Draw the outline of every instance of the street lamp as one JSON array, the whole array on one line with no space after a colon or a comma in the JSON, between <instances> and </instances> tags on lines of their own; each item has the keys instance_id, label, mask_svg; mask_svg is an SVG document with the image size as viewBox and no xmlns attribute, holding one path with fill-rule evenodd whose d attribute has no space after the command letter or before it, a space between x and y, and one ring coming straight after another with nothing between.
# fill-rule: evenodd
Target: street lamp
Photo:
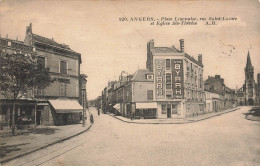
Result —
<instances>
[{"instance_id":1,"label":"street lamp","mask_svg":"<svg viewBox=\"0 0 260 166\"><path fill-rule=\"evenodd\" d=\"M85 118L86 113L85 106L85 90L87 89L83 88L81 89L82 91L82 101L83 111L82 115L83 123L82 127L85 127L86 123Z\"/></svg>"}]
</instances>

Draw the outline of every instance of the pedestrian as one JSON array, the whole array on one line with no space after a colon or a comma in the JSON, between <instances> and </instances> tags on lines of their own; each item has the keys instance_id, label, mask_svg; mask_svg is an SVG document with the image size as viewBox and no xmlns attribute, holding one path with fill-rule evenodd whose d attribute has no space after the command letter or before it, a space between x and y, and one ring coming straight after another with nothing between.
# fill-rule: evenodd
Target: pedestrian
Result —
<instances>
[{"instance_id":1,"label":"pedestrian","mask_svg":"<svg viewBox=\"0 0 260 166\"><path fill-rule=\"evenodd\" d=\"M93 123L94 123L94 119L92 113L90 116L90 122Z\"/></svg>"},{"instance_id":2,"label":"pedestrian","mask_svg":"<svg viewBox=\"0 0 260 166\"><path fill-rule=\"evenodd\" d=\"M98 115L100 115L100 109L98 109Z\"/></svg>"}]
</instances>

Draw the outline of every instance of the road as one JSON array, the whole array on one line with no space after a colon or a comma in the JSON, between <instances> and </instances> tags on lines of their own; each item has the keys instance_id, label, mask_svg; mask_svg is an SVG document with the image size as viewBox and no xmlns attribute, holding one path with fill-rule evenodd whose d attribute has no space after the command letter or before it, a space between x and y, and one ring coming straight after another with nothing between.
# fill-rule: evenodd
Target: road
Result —
<instances>
[{"instance_id":1,"label":"road","mask_svg":"<svg viewBox=\"0 0 260 166\"><path fill-rule=\"evenodd\" d=\"M260 165L259 153L260 155L260 148L259 144L260 138L259 122L246 120L243 113L247 112L250 107L243 107L236 111L225 114L195 123L185 124L162 124L158 125L150 124L131 124L120 121L108 115L101 114L99 117L95 109L90 110L94 115L95 123L89 131L79 136L61 143L57 144L5 164L7 165L42 165L47 166L66 165L109 166L134 165L147 166L170 165L193 166L228 166L226 165L236 166L249 165L247 166Z\"/></svg>"}]
</instances>

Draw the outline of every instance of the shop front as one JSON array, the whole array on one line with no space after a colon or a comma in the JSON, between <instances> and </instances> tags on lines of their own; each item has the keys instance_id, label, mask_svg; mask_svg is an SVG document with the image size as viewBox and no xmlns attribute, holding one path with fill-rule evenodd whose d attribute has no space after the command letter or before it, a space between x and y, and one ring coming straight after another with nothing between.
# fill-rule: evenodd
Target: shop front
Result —
<instances>
[{"instance_id":1,"label":"shop front","mask_svg":"<svg viewBox=\"0 0 260 166\"><path fill-rule=\"evenodd\" d=\"M114 110L115 115L121 115L120 106L119 102L117 105L116 103L113 107L115 111Z\"/></svg>"},{"instance_id":2,"label":"shop front","mask_svg":"<svg viewBox=\"0 0 260 166\"><path fill-rule=\"evenodd\" d=\"M35 111L37 108L37 104L35 100L18 100L15 104L15 111L14 115L15 119L15 124L18 129L23 128L34 127L35 125ZM12 125L13 107L12 101L7 99L5 100L1 100L0 103L0 130L9 130Z\"/></svg>"},{"instance_id":3,"label":"shop front","mask_svg":"<svg viewBox=\"0 0 260 166\"><path fill-rule=\"evenodd\" d=\"M75 124L80 122L82 118L83 108L76 100L65 100L59 99L57 100L49 100L49 104L50 102L52 112L54 125L64 125Z\"/></svg>"},{"instance_id":4,"label":"shop front","mask_svg":"<svg viewBox=\"0 0 260 166\"><path fill-rule=\"evenodd\" d=\"M159 102L158 105L158 118L179 118L183 117L181 115L181 102Z\"/></svg>"},{"instance_id":5,"label":"shop front","mask_svg":"<svg viewBox=\"0 0 260 166\"><path fill-rule=\"evenodd\" d=\"M135 115L134 113L135 118L148 119L153 119L157 118L157 103L155 102L150 102L148 103L136 103Z\"/></svg>"}]
</instances>

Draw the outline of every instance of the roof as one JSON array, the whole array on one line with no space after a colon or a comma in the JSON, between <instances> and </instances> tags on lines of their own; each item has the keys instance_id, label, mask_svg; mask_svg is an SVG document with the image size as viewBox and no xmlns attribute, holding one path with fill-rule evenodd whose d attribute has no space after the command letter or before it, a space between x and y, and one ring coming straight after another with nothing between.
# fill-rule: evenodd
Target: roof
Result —
<instances>
[{"instance_id":1,"label":"roof","mask_svg":"<svg viewBox=\"0 0 260 166\"><path fill-rule=\"evenodd\" d=\"M47 38L36 34L32 34L33 40L41 43L57 47L65 49L72 51L69 47L69 46L64 44L60 44L55 41L52 39Z\"/></svg>"},{"instance_id":2,"label":"roof","mask_svg":"<svg viewBox=\"0 0 260 166\"><path fill-rule=\"evenodd\" d=\"M153 79L151 80L146 79L146 75L148 74L152 74L152 75L154 74L147 69L138 69L137 72L136 72L131 80L131 81L144 82L153 82Z\"/></svg>"},{"instance_id":3,"label":"roof","mask_svg":"<svg viewBox=\"0 0 260 166\"><path fill-rule=\"evenodd\" d=\"M181 53L181 51L180 51L173 46L174 47L155 47L151 50L153 54L154 53ZM187 58L198 65L202 67L203 67L203 64L201 63L193 57L189 55L186 53L185 52L185 57Z\"/></svg>"},{"instance_id":4,"label":"roof","mask_svg":"<svg viewBox=\"0 0 260 166\"><path fill-rule=\"evenodd\" d=\"M9 41L17 43L27 45L22 41L17 40L19 39L16 40L8 38L2 38L0 35L0 39L3 40Z\"/></svg>"},{"instance_id":5,"label":"roof","mask_svg":"<svg viewBox=\"0 0 260 166\"><path fill-rule=\"evenodd\" d=\"M252 67L251 59L250 58L250 54L248 50L247 60L246 67L247 68Z\"/></svg>"},{"instance_id":6,"label":"roof","mask_svg":"<svg viewBox=\"0 0 260 166\"><path fill-rule=\"evenodd\" d=\"M153 53L180 53L180 51L173 47L154 47L152 50Z\"/></svg>"},{"instance_id":7,"label":"roof","mask_svg":"<svg viewBox=\"0 0 260 166\"><path fill-rule=\"evenodd\" d=\"M214 90L215 89L210 89L205 87L204 90L204 91L218 94L219 93Z\"/></svg>"},{"instance_id":8,"label":"roof","mask_svg":"<svg viewBox=\"0 0 260 166\"><path fill-rule=\"evenodd\" d=\"M203 64L201 63L193 57L189 55L186 53L185 52L185 57L192 61L198 65L202 67L203 67Z\"/></svg>"}]
</instances>

